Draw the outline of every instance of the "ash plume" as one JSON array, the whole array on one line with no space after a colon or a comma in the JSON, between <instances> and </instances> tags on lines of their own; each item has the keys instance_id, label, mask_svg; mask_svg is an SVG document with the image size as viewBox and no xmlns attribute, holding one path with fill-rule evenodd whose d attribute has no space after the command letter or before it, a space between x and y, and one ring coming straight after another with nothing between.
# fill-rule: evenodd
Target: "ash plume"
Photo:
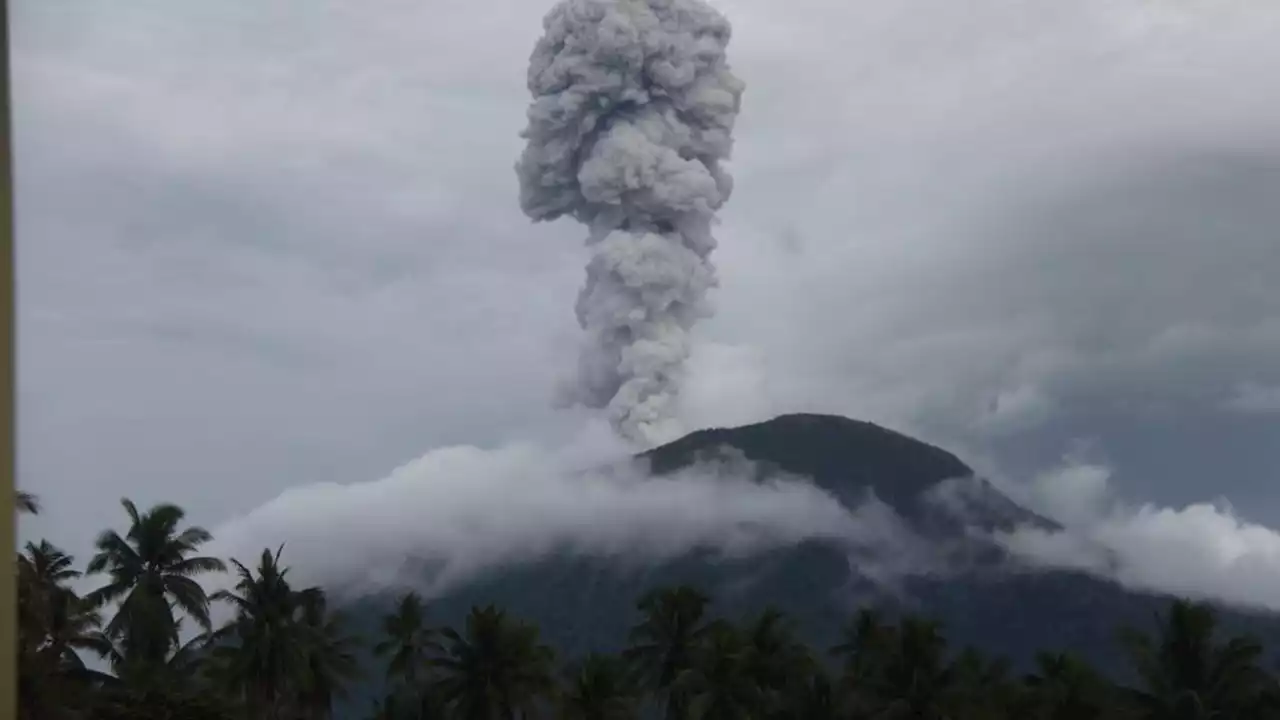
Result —
<instances>
[{"instance_id":1,"label":"ash plume","mask_svg":"<svg viewBox=\"0 0 1280 720\"><path fill-rule=\"evenodd\" d=\"M689 332L698 318L710 313L705 300L717 277L709 257L716 244L711 231L717 209L729 198L733 180L720 164L729 157L744 84L730 72L724 53L732 32L726 18L700 0L564 0L543 19L545 32L532 53L527 82L533 98L523 134L528 143L517 166L522 210L536 222L570 216L587 226L590 257L575 312L586 335L575 382L565 387L564 402L605 410L614 429L626 439L647 444L674 432L672 414L684 363L690 353Z\"/></svg>"}]
</instances>

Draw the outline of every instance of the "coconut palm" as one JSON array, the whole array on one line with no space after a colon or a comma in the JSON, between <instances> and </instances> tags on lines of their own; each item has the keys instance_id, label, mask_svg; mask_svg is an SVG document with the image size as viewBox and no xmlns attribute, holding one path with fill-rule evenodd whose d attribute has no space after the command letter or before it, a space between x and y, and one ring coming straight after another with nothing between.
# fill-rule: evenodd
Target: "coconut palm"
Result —
<instances>
[{"instance_id":1,"label":"coconut palm","mask_svg":"<svg viewBox=\"0 0 1280 720\"><path fill-rule=\"evenodd\" d=\"M197 526L180 529L186 513L174 504L159 504L142 514L128 498L121 501L130 519L129 529L124 537L112 530L105 531L96 539L96 551L86 568L89 574L108 573L110 582L87 596L99 606L119 601L119 608L105 630L109 637L121 640L125 652L151 662L161 663L178 644L178 619L174 613L175 605L206 631L210 630L209 598L195 578L204 573L225 571L223 562L213 557L195 556L200 546L212 538L207 531Z\"/></svg>"},{"instance_id":2,"label":"coconut palm","mask_svg":"<svg viewBox=\"0 0 1280 720\"><path fill-rule=\"evenodd\" d=\"M895 718L910 718L914 720L942 720L948 717L946 705L951 689L952 672L946 661L946 642L937 623L914 617L907 617L901 621L895 633L896 642L879 676L872 686L873 695L883 706L883 716L888 720Z\"/></svg>"},{"instance_id":3,"label":"coconut palm","mask_svg":"<svg viewBox=\"0 0 1280 720\"><path fill-rule=\"evenodd\" d=\"M160 697L175 698L181 695L197 695L208 690L203 678L204 662L212 637L211 633L200 633L174 648L158 662L150 658L142 658L131 652L123 641L111 638L104 633L100 635L94 649L99 656L107 662L113 675L100 679L112 697L134 698L130 702L137 702L138 697ZM179 619L178 632L182 630Z\"/></svg>"},{"instance_id":4,"label":"coconut palm","mask_svg":"<svg viewBox=\"0 0 1280 720\"><path fill-rule=\"evenodd\" d=\"M1094 670L1078 658L1066 653L1041 652L1037 654L1035 671L1027 676L1024 681L1031 694L1031 704L1034 709L1034 716L1042 720L1092 720L1103 717L1106 712L1108 698L1105 691L1105 682Z\"/></svg>"},{"instance_id":5,"label":"coconut palm","mask_svg":"<svg viewBox=\"0 0 1280 720\"><path fill-rule=\"evenodd\" d=\"M512 720L525 714L539 701L548 697L553 687L552 670L553 652L539 641L537 627L511 620L503 611L489 607L473 608L466 620L465 634L450 628L443 629L444 655L432 661L439 674L438 684L442 700L449 705L453 716L463 720Z\"/></svg>"},{"instance_id":6,"label":"coconut palm","mask_svg":"<svg viewBox=\"0 0 1280 720\"><path fill-rule=\"evenodd\" d=\"M846 704L855 715L866 715L879 704L878 693L882 678L897 643L897 628L885 622L878 612L870 608L862 608L844 629L842 641L830 650L831 655L843 660L843 667L839 685Z\"/></svg>"},{"instance_id":7,"label":"coconut palm","mask_svg":"<svg viewBox=\"0 0 1280 720\"><path fill-rule=\"evenodd\" d=\"M784 698L792 687L805 686L816 666L806 647L795 639L792 627L783 613L771 606L747 622L742 631L744 645L743 670L753 683L759 688L764 711L769 714L784 704Z\"/></svg>"},{"instance_id":8,"label":"coconut palm","mask_svg":"<svg viewBox=\"0 0 1280 720\"><path fill-rule=\"evenodd\" d=\"M345 696L347 686L360 676L355 650L356 641L344 631L344 615L329 610L325 593L320 588L309 588L299 593L299 621L305 637L304 662L305 666L299 693L299 706L312 720L327 720L331 717L333 700Z\"/></svg>"},{"instance_id":9,"label":"coconut palm","mask_svg":"<svg viewBox=\"0 0 1280 720\"><path fill-rule=\"evenodd\" d=\"M969 646L954 660L949 670L951 676L946 704L950 717L979 718L994 720L1001 718L1024 718L1024 686L1012 677L1010 663L1004 658L990 658Z\"/></svg>"},{"instance_id":10,"label":"coconut palm","mask_svg":"<svg viewBox=\"0 0 1280 720\"><path fill-rule=\"evenodd\" d=\"M634 665L647 688L665 699L665 717L670 720L684 717L684 702L680 692L674 690L673 686L678 676L691 667L696 647L709 630L704 618L710 599L692 587L682 586L657 590L643 597L637 605L643 619L630 631L630 644L623 655Z\"/></svg>"},{"instance_id":11,"label":"coconut palm","mask_svg":"<svg viewBox=\"0 0 1280 720\"><path fill-rule=\"evenodd\" d=\"M843 710L835 684L822 668L815 666L808 676L800 683L791 686L787 689L780 707L772 709L770 717L776 720L833 720L849 717Z\"/></svg>"},{"instance_id":12,"label":"coconut palm","mask_svg":"<svg viewBox=\"0 0 1280 720\"><path fill-rule=\"evenodd\" d=\"M764 716L761 689L749 671L749 646L737 629L725 622L717 622L709 625L704 637L695 649L690 667L680 673L672 687L685 704L682 709L691 720L749 720Z\"/></svg>"},{"instance_id":13,"label":"coconut palm","mask_svg":"<svg viewBox=\"0 0 1280 720\"><path fill-rule=\"evenodd\" d=\"M200 672L210 636L201 634L175 649L162 663L140 662L131 658L125 649L113 645L105 655L117 676L100 683L92 716L94 720L241 720L245 717L242 708L235 699L217 691Z\"/></svg>"},{"instance_id":14,"label":"coconut palm","mask_svg":"<svg viewBox=\"0 0 1280 720\"><path fill-rule=\"evenodd\" d=\"M416 592L407 592L399 598L394 610L382 619L382 640L373 647L375 656L387 659L386 676L398 684L390 701L399 707L412 708L412 717L420 719L430 714L431 690L428 674L432 657L440 650L436 629L428 625L423 601Z\"/></svg>"},{"instance_id":15,"label":"coconut palm","mask_svg":"<svg viewBox=\"0 0 1280 720\"><path fill-rule=\"evenodd\" d=\"M1242 716L1258 703L1269 681L1259 666L1262 647L1253 639L1236 637L1219 644L1216 638L1216 618L1212 609L1206 605L1180 601L1174 603L1167 614L1159 620L1159 632L1155 637L1132 630L1122 630L1121 637L1141 684L1127 693L1139 718L1194 720Z\"/></svg>"},{"instance_id":16,"label":"coconut palm","mask_svg":"<svg viewBox=\"0 0 1280 720\"><path fill-rule=\"evenodd\" d=\"M638 717L638 694L624 662L618 657L593 653L568 669L560 702L560 717L564 720L633 720Z\"/></svg>"},{"instance_id":17,"label":"coconut palm","mask_svg":"<svg viewBox=\"0 0 1280 720\"><path fill-rule=\"evenodd\" d=\"M300 686L306 670L308 633L297 620L300 610L300 598L287 581L288 569L278 563L282 545L274 554L268 549L263 550L256 570L251 570L238 560L231 560L238 578L234 590L219 591L212 596L213 600L231 603L236 613L235 618L215 635L216 674L223 683L243 699L251 717L272 720L282 717L285 705L294 699L289 694Z\"/></svg>"},{"instance_id":18,"label":"coconut palm","mask_svg":"<svg viewBox=\"0 0 1280 720\"><path fill-rule=\"evenodd\" d=\"M22 718L47 718L74 717L75 712L87 706L92 685L98 675L85 667L80 652L101 652L106 642L100 630L102 620L92 603L81 598L62 584L80 575L71 568L73 559L45 540L38 544L27 543L25 553L18 556L18 617L19 703Z\"/></svg>"},{"instance_id":19,"label":"coconut palm","mask_svg":"<svg viewBox=\"0 0 1280 720\"><path fill-rule=\"evenodd\" d=\"M24 578L22 573L28 573L26 579L45 589L55 587L80 577L81 573L73 568L74 559L45 539L38 543L28 542L24 547L25 552L18 557L20 580Z\"/></svg>"},{"instance_id":20,"label":"coconut palm","mask_svg":"<svg viewBox=\"0 0 1280 720\"><path fill-rule=\"evenodd\" d=\"M52 608L57 595L68 591L64 584L80 577L81 573L73 568L73 558L46 540L41 540L38 544L30 542L26 544L24 552L17 556L19 601L19 631L20 639L24 634L31 639L40 638L47 629L48 618L47 614Z\"/></svg>"}]
</instances>

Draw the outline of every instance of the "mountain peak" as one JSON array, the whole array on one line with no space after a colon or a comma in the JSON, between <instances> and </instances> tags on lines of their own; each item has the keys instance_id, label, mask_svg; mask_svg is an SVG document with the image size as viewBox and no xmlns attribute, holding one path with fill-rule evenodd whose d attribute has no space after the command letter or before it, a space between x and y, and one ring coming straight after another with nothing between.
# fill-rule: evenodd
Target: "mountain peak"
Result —
<instances>
[{"instance_id":1,"label":"mountain peak","mask_svg":"<svg viewBox=\"0 0 1280 720\"><path fill-rule=\"evenodd\" d=\"M880 499L901 510L913 506L920 495L944 480L973 477L973 471L952 453L875 424L834 415L799 413L781 415L767 421L738 427L704 429L644 453L655 475L668 474L731 448L764 467L804 477L849 503L859 501L868 488Z\"/></svg>"}]
</instances>

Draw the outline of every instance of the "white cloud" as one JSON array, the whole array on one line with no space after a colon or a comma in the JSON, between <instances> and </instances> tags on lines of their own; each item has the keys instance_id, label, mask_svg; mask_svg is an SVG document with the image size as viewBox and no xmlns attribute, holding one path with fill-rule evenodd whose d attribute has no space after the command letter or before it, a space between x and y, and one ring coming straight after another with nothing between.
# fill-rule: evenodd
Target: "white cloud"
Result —
<instances>
[{"instance_id":1,"label":"white cloud","mask_svg":"<svg viewBox=\"0 0 1280 720\"><path fill-rule=\"evenodd\" d=\"M1244 606L1280 610L1280 530L1244 519L1226 500L1190 504L1179 508L1150 504L1130 505L1118 497L1109 483L1111 471L1107 466L1069 461L1056 470L1036 478L1029 490L1035 509L1063 524L1061 530L1024 527L998 537L1001 543L1017 557L1035 566L1082 570L1115 580L1123 586L1199 599L1211 599Z\"/></svg>"},{"instance_id":2,"label":"white cloud","mask_svg":"<svg viewBox=\"0 0 1280 720\"><path fill-rule=\"evenodd\" d=\"M252 512L216 527L213 552L251 562L263 548L286 543L285 557L299 581L365 593L393 586L417 587L433 594L504 563L536 560L561 551L628 562L662 561L700 547L734 555L820 537L891 559L907 537L893 512L874 500L856 508L846 508L830 495L805 481L779 476L753 483L754 465L740 459L701 463L667 477L649 477L643 466L621 460L627 451L594 427L563 449L518 442L490 449L462 446L432 450L377 481L348 484L322 484L292 488ZM890 561L882 571L896 570Z\"/></svg>"},{"instance_id":3,"label":"white cloud","mask_svg":"<svg viewBox=\"0 0 1280 720\"><path fill-rule=\"evenodd\" d=\"M1112 473L1106 465L1071 462L1052 471L1041 474L1032 480L1027 499L1029 508L1053 518L1071 527L1092 521L1108 509L1111 490L1109 483Z\"/></svg>"}]
</instances>

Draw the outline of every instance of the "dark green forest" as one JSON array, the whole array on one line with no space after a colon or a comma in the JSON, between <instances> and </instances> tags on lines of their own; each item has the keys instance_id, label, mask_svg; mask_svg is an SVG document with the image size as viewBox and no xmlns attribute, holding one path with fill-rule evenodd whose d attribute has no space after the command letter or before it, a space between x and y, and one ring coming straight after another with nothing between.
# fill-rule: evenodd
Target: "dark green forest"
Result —
<instances>
[{"instance_id":1,"label":"dark green forest","mask_svg":"<svg viewBox=\"0 0 1280 720\"><path fill-rule=\"evenodd\" d=\"M388 692L351 720L506 720L514 718L736 720L898 720L1082 720L1120 718L1152 720L1247 720L1280 717L1280 681L1263 646L1249 637L1223 637L1210 606L1174 601L1145 628L1117 628L1114 651L1125 658L1136 681L1119 685L1080 659L1046 648L1037 656L1034 671L1019 675L1008 661L970 648L949 648L945 628L923 616L887 618L868 608L851 613L844 631L819 648L799 642L786 615L772 610L734 621L717 616L715 601L692 586L657 588L637 600L633 626L621 653L563 657L541 640L538 628L493 606L474 607L459 628L434 623L431 604L412 592L400 597L374 637L355 637L350 619L331 605L322 588L293 586L279 549L265 549L254 559L222 559L200 555L211 534L186 522L182 508L162 503L143 512L126 499L127 527L102 532L84 569L49 541L27 544L17 558L19 589L19 709L23 720L161 719L172 720L329 720L339 699L374 677ZM200 578L228 571L237 579L233 589L207 593ZM215 628L209 612L214 603L229 604L234 617ZM80 596L68 584L83 576L102 579L97 589ZM20 511L39 512L35 497L20 494ZM106 672L86 665L86 656L105 660Z\"/></svg>"}]
</instances>

